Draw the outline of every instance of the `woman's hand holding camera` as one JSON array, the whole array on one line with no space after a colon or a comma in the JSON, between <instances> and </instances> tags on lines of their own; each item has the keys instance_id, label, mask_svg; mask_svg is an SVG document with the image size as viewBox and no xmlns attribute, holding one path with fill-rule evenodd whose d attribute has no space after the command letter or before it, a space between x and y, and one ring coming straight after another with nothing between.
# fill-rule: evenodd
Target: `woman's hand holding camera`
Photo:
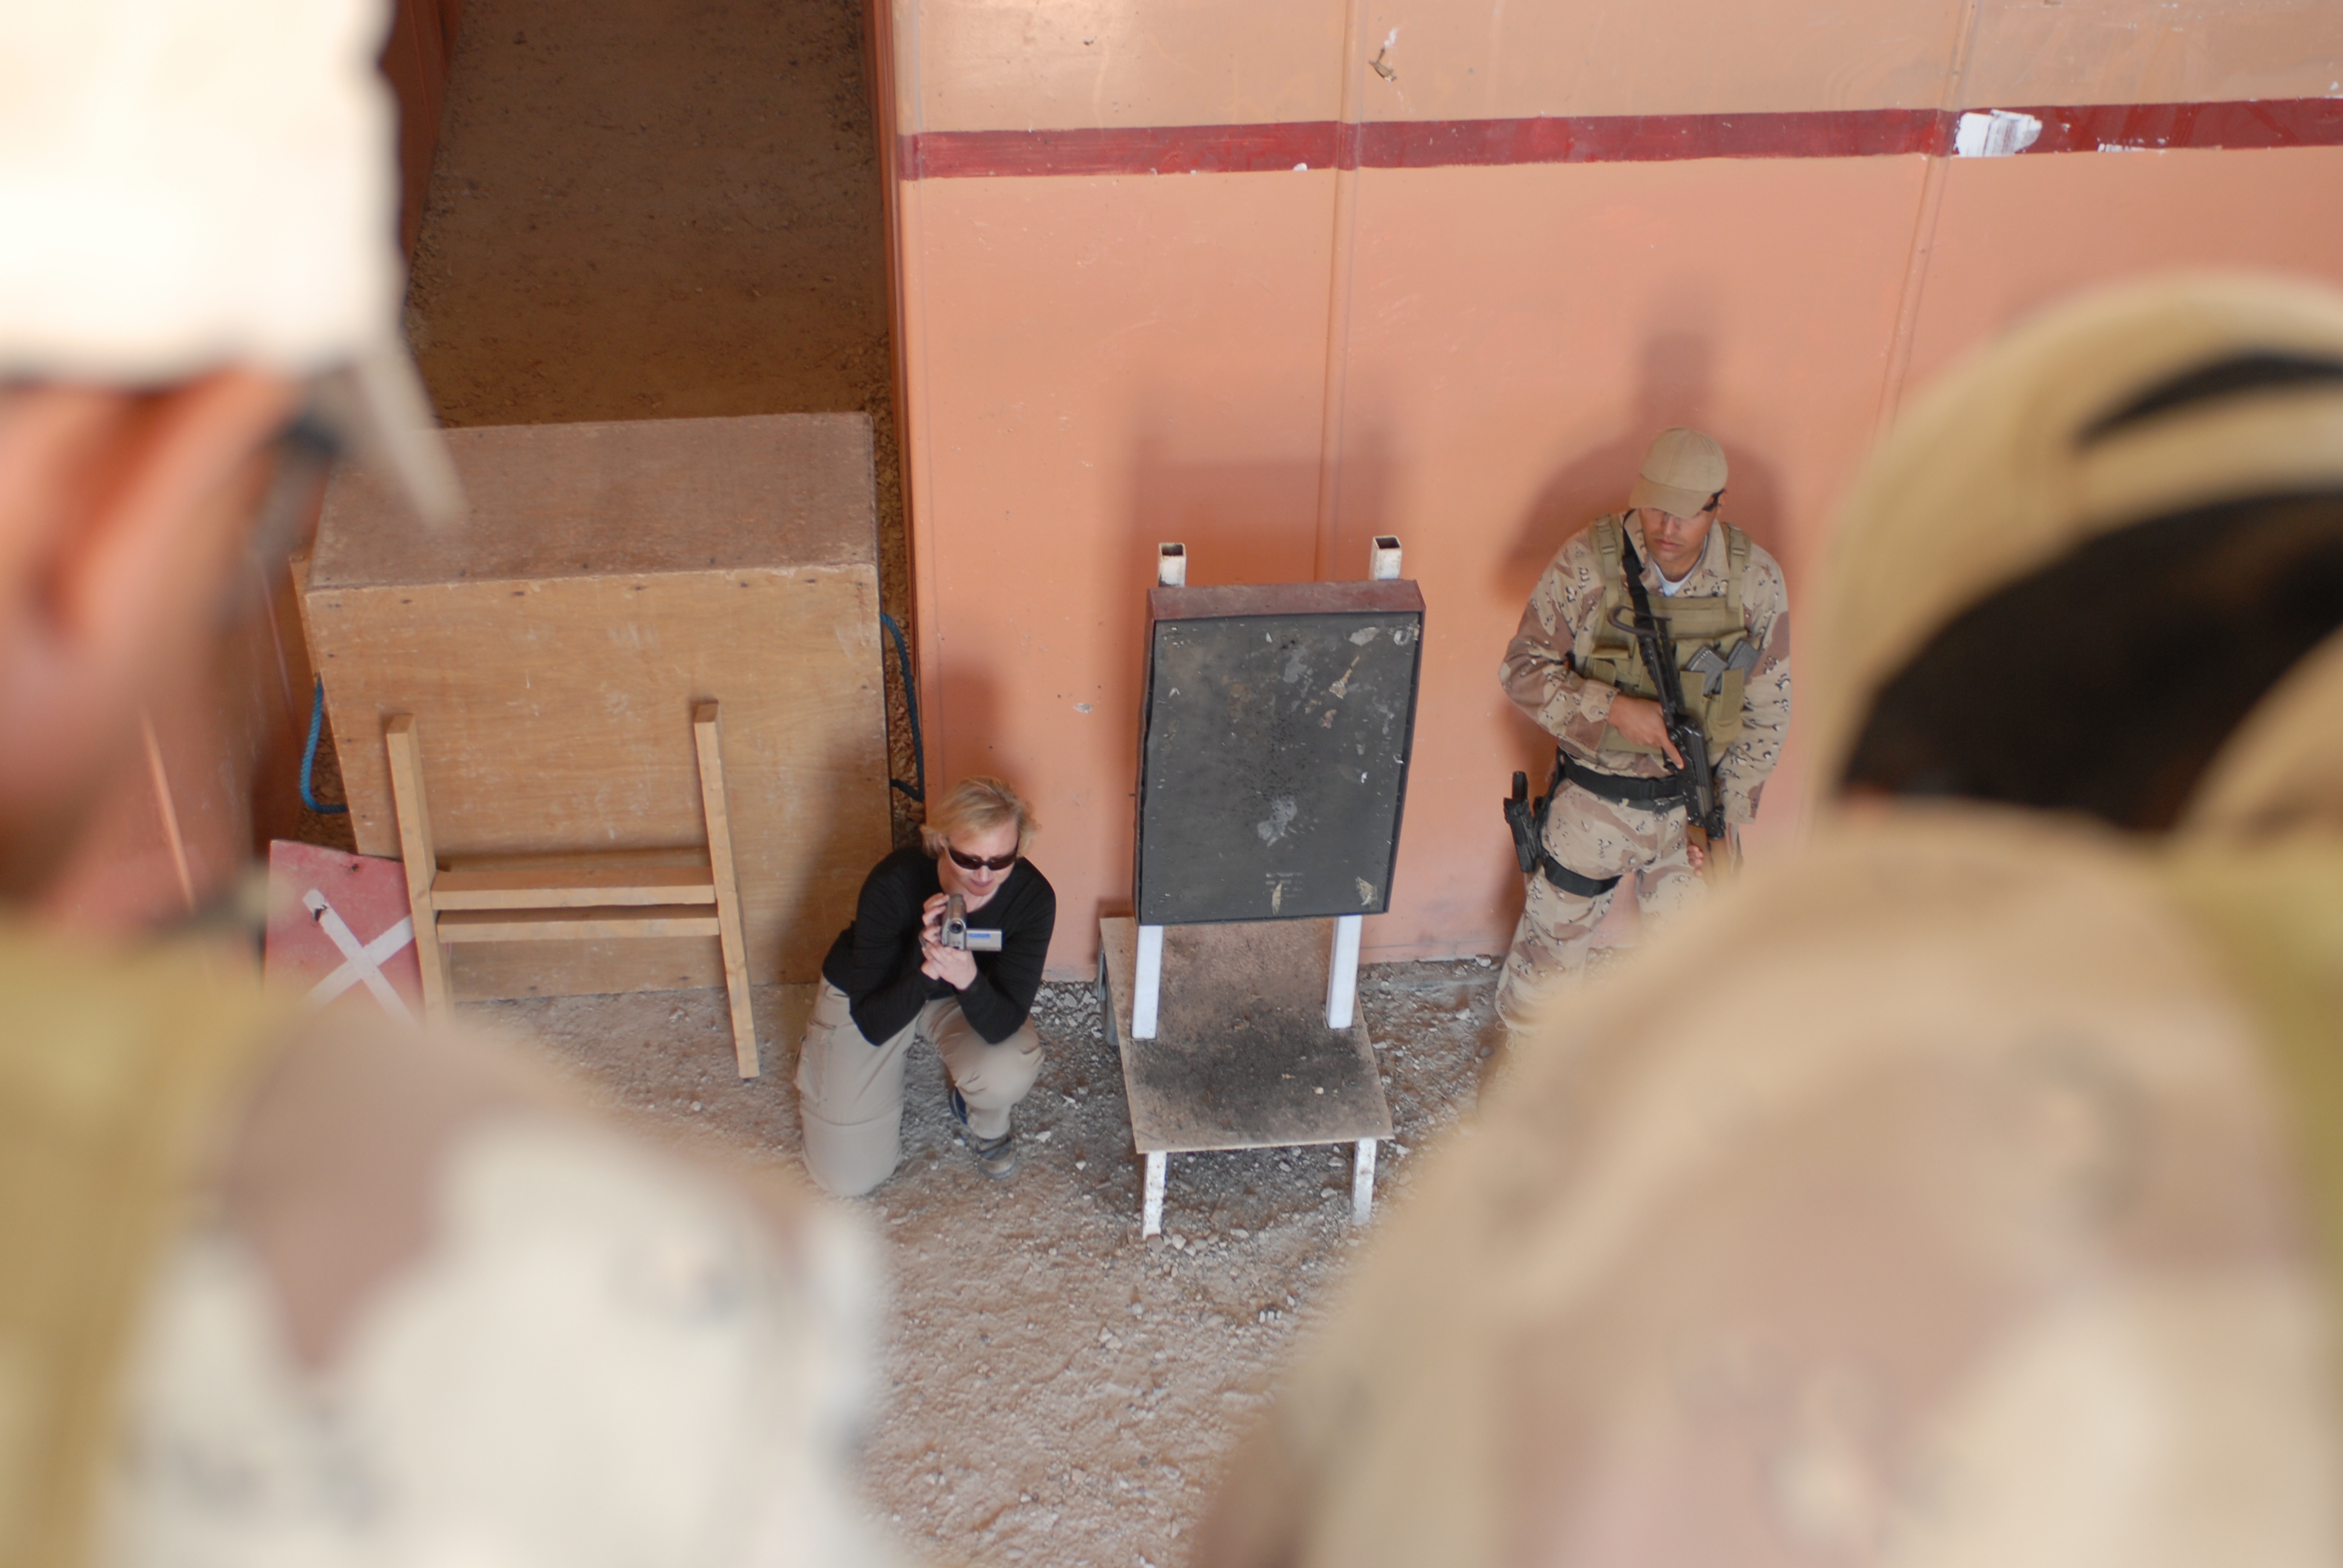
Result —
<instances>
[{"instance_id":1,"label":"woman's hand holding camera","mask_svg":"<svg viewBox=\"0 0 2343 1568\"><path fill-rule=\"evenodd\" d=\"M977 970L973 957L968 950L945 947L940 940L942 922L948 900L947 894L940 893L930 896L924 903L920 941L922 957L921 974L948 983L956 990L963 990L976 979Z\"/></svg>"}]
</instances>

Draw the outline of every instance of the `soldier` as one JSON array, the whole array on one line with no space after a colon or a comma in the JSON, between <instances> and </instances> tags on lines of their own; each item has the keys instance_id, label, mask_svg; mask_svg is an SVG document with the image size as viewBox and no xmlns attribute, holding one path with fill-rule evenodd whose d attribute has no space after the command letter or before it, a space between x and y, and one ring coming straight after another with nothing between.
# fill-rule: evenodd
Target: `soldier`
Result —
<instances>
[{"instance_id":1,"label":"soldier","mask_svg":"<svg viewBox=\"0 0 2343 1568\"><path fill-rule=\"evenodd\" d=\"M1499 986L1498 1010L1511 1030L1519 1030L1554 986L1584 970L1591 938L1621 880L1632 875L1643 914L1656 921L1695 900L1709 852L1688 834L1684 757L1666 732L1656 687L1631 628L1638 578L1652 609L1673 631L1688 713L1704 731L1727 824L1748 822L1780 754L1791 709L1786 584L1774 558L1719 515L1728 471L1722 447L1700 431L1674 427L1651 442L1624 512L1604 516L1564 543L1534 590L1501 669L1506 695L1558 742L1535 865Z\"/></svg>"},{"instance_id":2,"label":"soldier","mask_svg":"<svg viewBox=\"0 0 2343 1568\"><path fill-rule=\"evenodd\" d=\"M2193 279L2120 290L2047 314L1946 379L1904 421L1847 503L1818 626L1816 769L1841 799L1808 849L1754 872L1544 1029L1472 1140L1448 1146L1363 1267L1350 1301L1232 1468L1198 1557L1220 1564L1846 1563L1954 1567L2331 1563L2342 1555L2343 1084L2332 1063L2343 960L2343 297L2271 281Z\"/></svg>"},{"instance_id":3,"label":"soldier","mask_svg":"<svg viewBox=\"0 0 2343 1568\"><path fill-rule=\"evenodd\" d=\"M84 0L0 8L0 1562L65 1568L88 1563L868 1563L885 1561L841 1473L873 1312L857 1233L811 1200L639 1145L478 1040L433 1038L347 1010L285 1017L263 1005L248 950L180 931L107 942L37 923L43 890L138 732L139 706L175 668L207 661L246 554L282 549L303 502L302 456L335 435L373 447L427 514L447 510L449 478L397 333L391 106L376 65L387 8L363 0Z\"/></svg>"}]
</instances>

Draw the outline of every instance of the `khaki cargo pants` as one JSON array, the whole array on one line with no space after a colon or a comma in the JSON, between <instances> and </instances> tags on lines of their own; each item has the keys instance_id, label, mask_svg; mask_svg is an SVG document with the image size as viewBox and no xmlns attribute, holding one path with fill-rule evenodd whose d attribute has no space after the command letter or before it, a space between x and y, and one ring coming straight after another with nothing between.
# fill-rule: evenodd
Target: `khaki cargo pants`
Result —
<instances>
[{"instance_id":1,"label":"khaki cargo pants","mask_svg":"<svg viewBox=\"0 0 2343 1568\"><path fill-rule=\"evenodd\" d=\"M1526 903L1503 966L1496 998L1497 1010L1510 1030L1518 1031L1537 1016L1552 996L1574 981L1586 966L1593 934L1615 894L1632 883L1646 921L1657 922L1696 902L1705 890L1687 857L1687 810L1680 804L1659 809L1604 799L1565 779L1561 785L1545 821L1545 850L1565 868L1593 879L1621 876L1621 885L1592 899L1567 893L1535 870L1529 875Z\"/></svg>"},{"instance_id":2,"label":"khaki cargo pants","mask_svg":"<svg viewBox=\"0 0 2343 1568\"><path fill-rule=\"evenodd\" d=\"M966 1104L971 1134L989 1140L1010 1131L1011 1109L1031 1091L1043 1061L1040 1040L1030 1021L1001 1044L988 1044L966 1020L955 998L933 1000L909 1023L884 1042L871 1043L854 1023L846 994L824 980L802 1042L796 1077L806 1164L820 1186L841 1197L859 1197L873 1190L893 1171L901 1158L900 1130L906 1059L915 1042L932 1043Z\"/></svg>"}]
</instances>

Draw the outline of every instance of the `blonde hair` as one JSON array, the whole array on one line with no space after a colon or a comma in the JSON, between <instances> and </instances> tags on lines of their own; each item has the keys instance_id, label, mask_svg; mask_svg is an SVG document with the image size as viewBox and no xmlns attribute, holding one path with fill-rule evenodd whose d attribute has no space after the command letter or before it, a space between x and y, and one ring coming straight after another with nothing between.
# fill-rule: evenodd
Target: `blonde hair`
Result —
<instances>
[{"instance_id":1,"label":"blonde hair","mask_svg":"<svg viewBox=\"0 0 2343 1568\"><path fill-rule=\"evenodd\" d=\"M992 776L974 775L962 778L929 809L927 821L920 826L921 845L930 856L941 856L950 836L962 830L985 831L1012 820L1017 826L1017 851L1021 856L1040 825L1030 806L1008 782Z\"/></svg>"}]
</instances>

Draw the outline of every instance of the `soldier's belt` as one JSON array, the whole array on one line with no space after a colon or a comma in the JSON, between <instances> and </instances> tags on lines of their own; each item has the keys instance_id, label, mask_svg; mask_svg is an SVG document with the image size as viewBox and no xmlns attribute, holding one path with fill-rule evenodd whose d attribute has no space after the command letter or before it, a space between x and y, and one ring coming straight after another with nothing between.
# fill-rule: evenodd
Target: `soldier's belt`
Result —
<instances>
[{"instance_id":1,"label":"soldier's belt","mask_svg":"<svg viewBox=\"0 0 2343 1568\"><path fill-rule=\"evenodd\" d=\"M1590 793L1611 801L1654 808L1680 803L1685 796L1685 783L1680 777L1639 778L1608 774L1590 769L1565 755L1561 759L1564 779Z\"/></svg>"}]
</instances>

